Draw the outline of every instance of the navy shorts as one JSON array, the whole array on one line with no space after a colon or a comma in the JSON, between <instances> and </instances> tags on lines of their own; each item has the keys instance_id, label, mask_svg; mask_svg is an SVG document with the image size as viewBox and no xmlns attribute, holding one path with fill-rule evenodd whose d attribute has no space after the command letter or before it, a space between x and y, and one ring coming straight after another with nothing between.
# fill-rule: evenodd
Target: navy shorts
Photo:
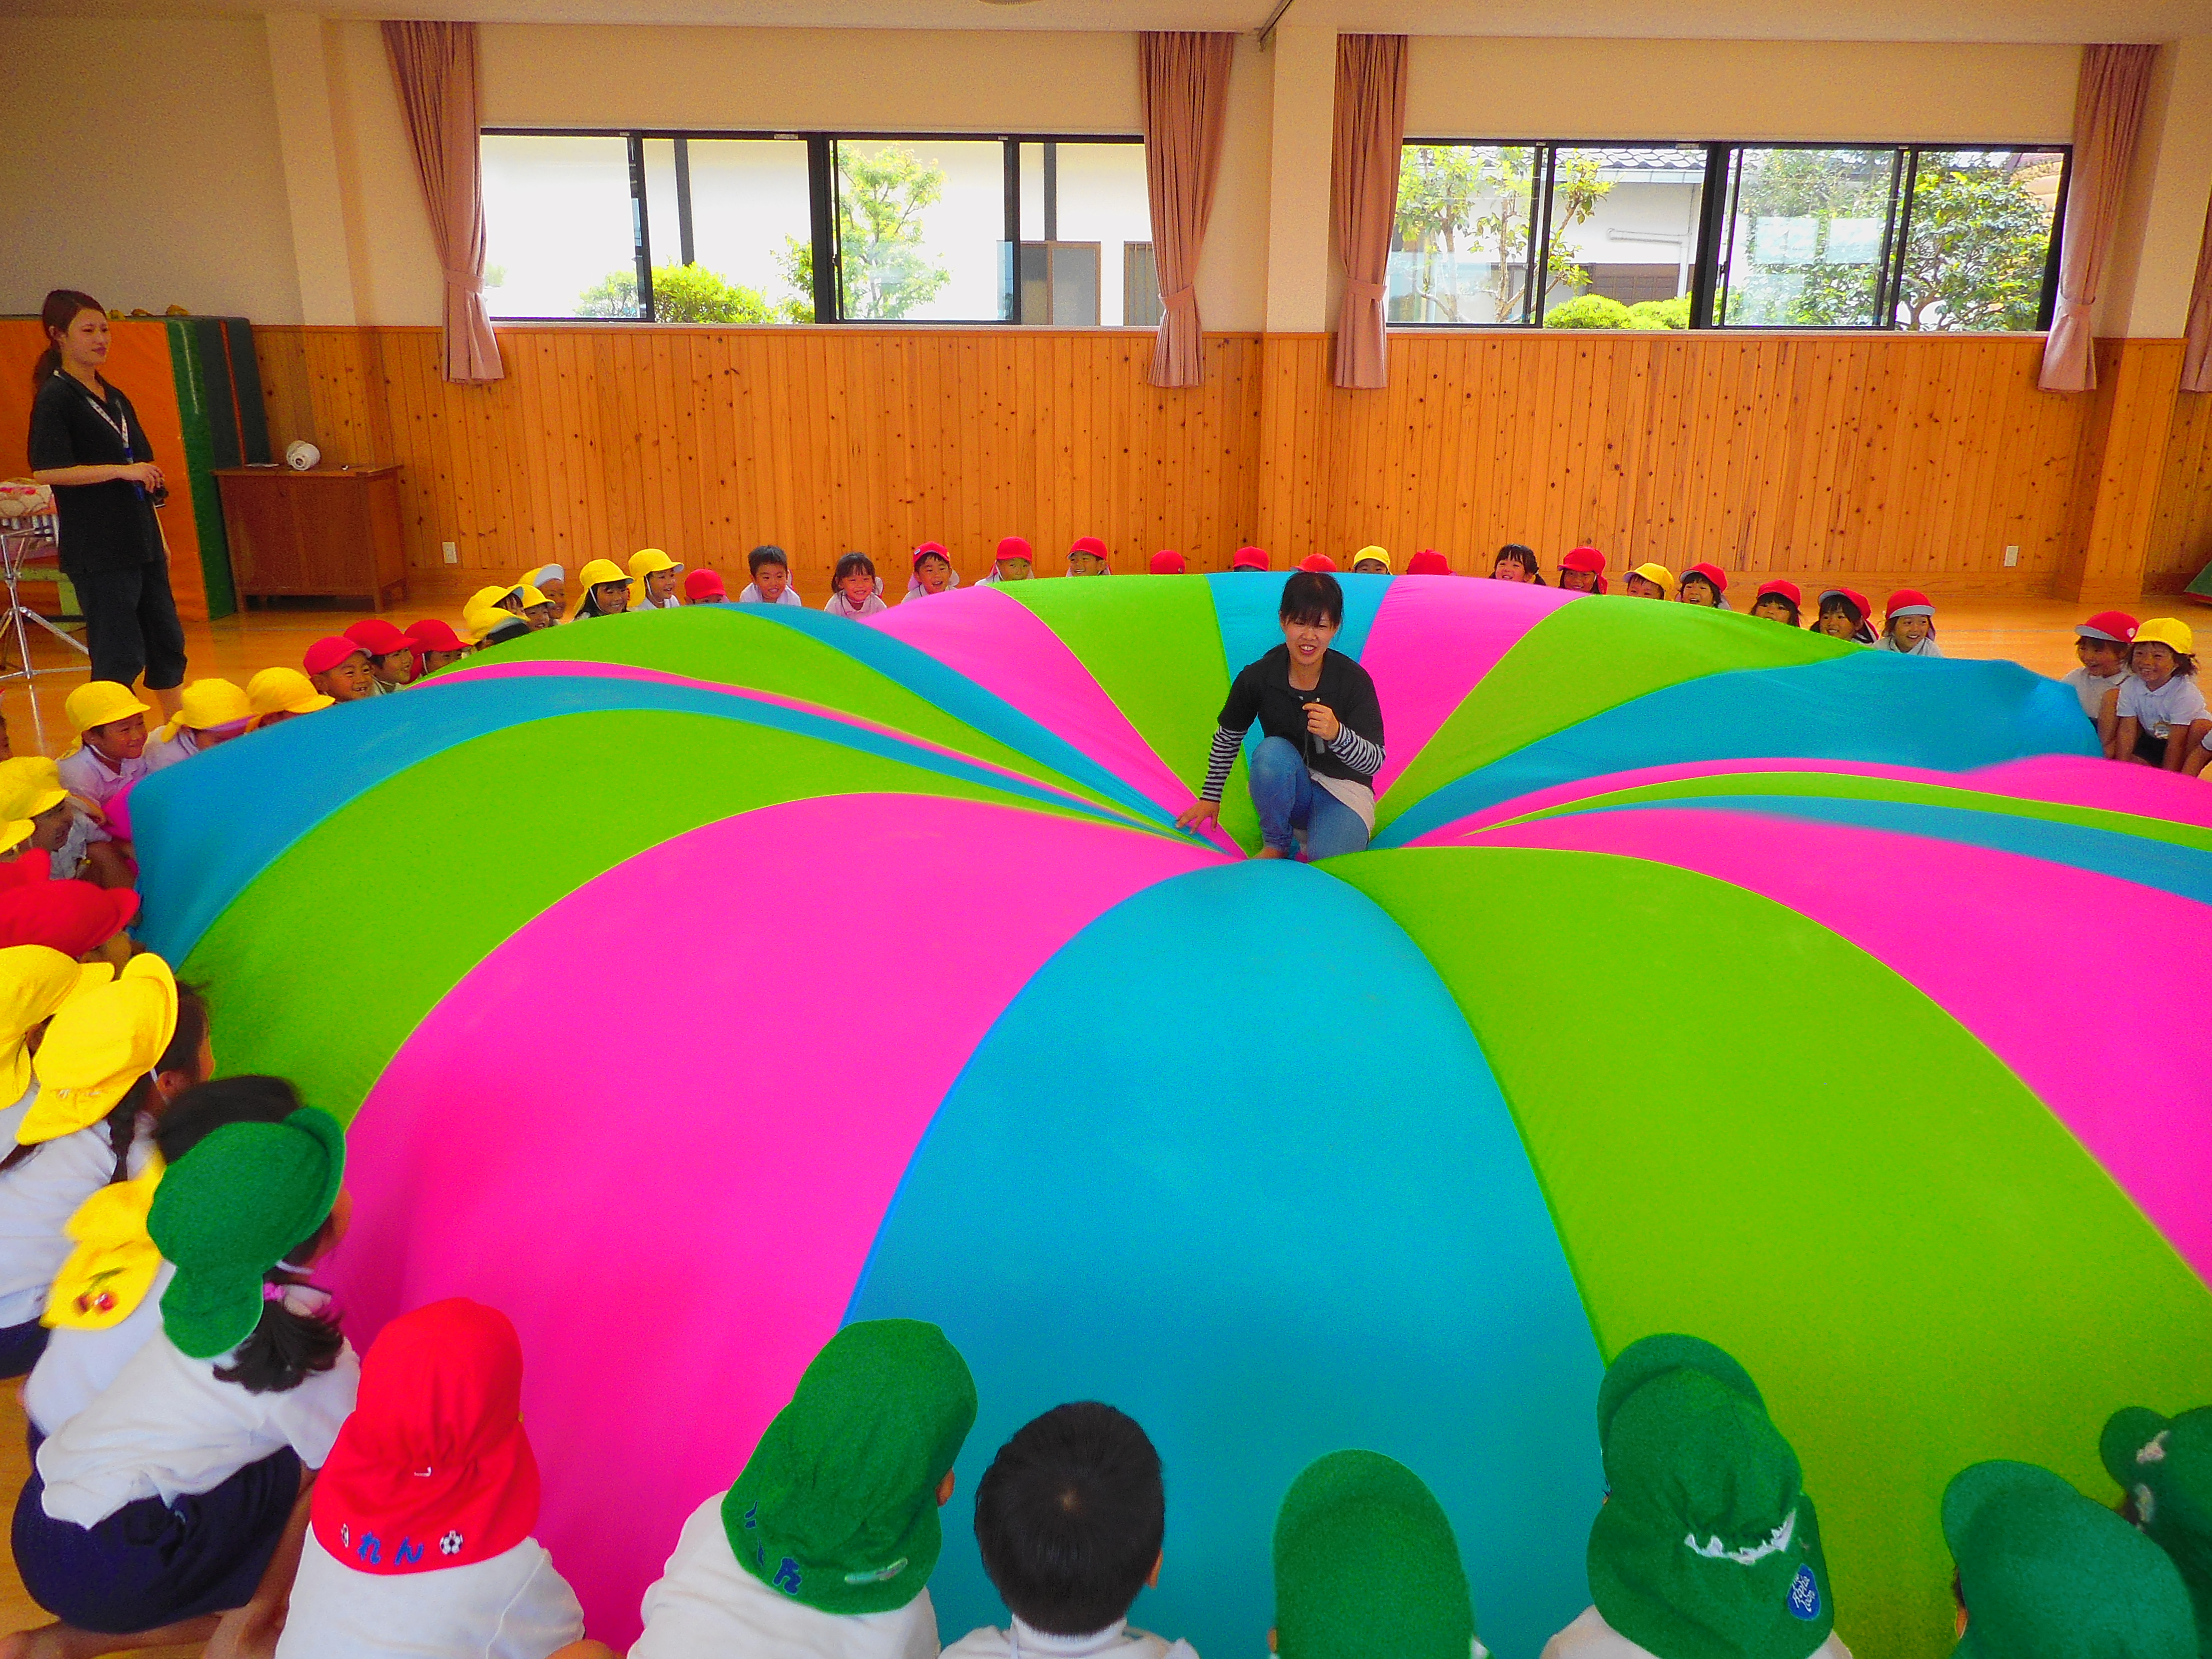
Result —
<instances>
[{"instance_id":1,"label":"navy shorts","mask_svg":"<svg viewBox=\"0 0 2212 1659\"><path fill-rule=\"evenodd\" d=\"M16 1505L13 1528L14 1559L27 1590L43 1608L65 1624L98 1633L129 1634L244 1606L252 1599L284 1532L299 1493L301 1465L289 1447L241 1469L209 1492L179 1497L172 1506L155 1497L134 1501L90 1528L53 1519L42 1508L43 1481L35 1466Z\"/></svg>"},{"instance_id":2,"label":"navy shorts","mask_svg":"<svg viewBox=\"0 0 2212 1659\"><path fill-rule=\"evenodd\" d=\"M49 1331L40 1320L33 1320L22 1324L0 1328L0 1380L25 1376L33 1368L46 1346Z\"/></svg>"}]
</instances>

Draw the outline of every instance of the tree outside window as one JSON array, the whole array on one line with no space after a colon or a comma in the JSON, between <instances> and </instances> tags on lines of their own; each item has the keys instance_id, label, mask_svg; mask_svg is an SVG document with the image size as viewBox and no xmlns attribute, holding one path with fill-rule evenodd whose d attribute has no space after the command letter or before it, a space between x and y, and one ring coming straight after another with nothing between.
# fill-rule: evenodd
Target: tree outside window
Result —
<instances>
[{"instance_id":1,"label":"tree outside window","mask_svg":"<svg viewBox=\"0 0 2212 1659\"><path fill-rule=\"evenodd\" d=\"M1545 146L1413 144L1403 148L1392 258L1390 316L1394 321L1494 324L1522 322L1529 314L1528 275ZM1595 158L1564 160L1555 170L1551 205L1555 228L1570 228L1587 219L1612 186L1600 179ZM1542 274L1546 291L1580 289L1589 280L1555 237Z\"/></svg>"}]
</instances>

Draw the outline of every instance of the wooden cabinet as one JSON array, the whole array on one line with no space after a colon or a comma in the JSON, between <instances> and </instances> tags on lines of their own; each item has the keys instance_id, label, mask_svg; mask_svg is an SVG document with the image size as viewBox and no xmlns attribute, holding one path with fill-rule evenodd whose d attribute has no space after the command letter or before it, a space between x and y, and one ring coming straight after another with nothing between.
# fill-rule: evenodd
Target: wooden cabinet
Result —
<instances>
[{"instance_id":1,"label":"wooden cabinet","mask_svg":"<svg viewBox=\"0 0 2212 1659\"><path fill-rule=\"evenodd\" d=\"M216 470L235 585L241 599L280 596L364 597L375 611L405 599L406 587L397 465L296 471L277 465Z\"/></svg>"}]
</instances>

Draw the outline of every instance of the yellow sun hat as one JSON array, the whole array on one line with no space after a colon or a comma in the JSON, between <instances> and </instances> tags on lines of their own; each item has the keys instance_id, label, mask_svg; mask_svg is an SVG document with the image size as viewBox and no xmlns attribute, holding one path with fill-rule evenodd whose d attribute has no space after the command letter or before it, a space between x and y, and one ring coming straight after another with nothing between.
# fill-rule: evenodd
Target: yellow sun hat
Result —
<instances>
[{"instance_id":1,"label":"yellow sun hat","mask_svg":"<svg viewBox=\"0 0 2212 1659\"><path fill-rule=\"evenodd\" d=\"M1387 573L1393 569L1391 556L1386 550L1378 545L1370 545L1361 549L1352 556L1349 568L1355 574L1362 562L1373 561L1381 562Z\"/></svg>"},{"instance_id":2,"label":"yellow sun hat","mask_svg":"<svg viewBox=\"0 0 2212 1659\"><path fill-rule=\"evenodd\" d=\"M196 681L185 687L179 696L178 713L155 734L156 741L171 741L182 727L198 731L234 723L251 718L254 712L245 691L228 679L211 678Z\"/></svg>"},{"instance_id":3,"label":"yellow sun hat","mask_svg":"<svg viewBox=\"0 0 2212 1659\"><path fill-rule=\"evenodd\" d=\"M526 582L509 592L519 592L526 610L551 603L545 594L535 586Z\"/></svg>"},{"instance_id":4,"label":"yellow sun hat","mask_svg":"<svg viewBox=\"0 0 2212 1659\"><path fill-rule=\"evenodd\" d=\"M150 1073L173 1037L178 1015L177 984L167 963L156 954L143 953L133 957L114 981L92 986L70 997L54 1015L32 1064L40 1091L16 1133L19 1144L27 1145L50 1140L86 1128L107 1115L140 1079Z\"/></svg>"},{"instance_id":5,"label":"yellow sun hat","mask_svg":"<svg viewBox=\"0 0 2212 1659\"><path fill-rule=\"evenodd\" d=\"M586 590L598 586L628 581L631 579L618 564L609 559L600 558L590 561L582 567L578 574L579 586Z\"/></svg>"},{"instance_id":6,"label":"yellow sun hat","mask_svg":"<svg viewBox=\"0 0 2212 1659\"><path fill-rule=\"evenodd\" d=\"M494 601L483 602L479 596L472 599L465 609L460 630L461 634L472 643L480 644L489 635L501 627L516 623L522 620L516 613Z\"/></svg>"},{"instance_id":7,"label":"yellow sun hat","mask_svg":"<svg viewBox=\"0 0 2212 1659\"><path fill-rule=\"evenodd\" d=\"M65 1233L76 1245L52 1280L41 1322L48 1327L100 1330L118 1324L139 1307L154 1284L162 1262L160 1251L150 1237L146 1222L163 1172L158 1152L137 1177L103 1187L85 1200L65 1224Z\"/></svg>"},{"instance_id":8,"label":"yellow sun hat","mask_svg":"<svg viewBox=\"0 0 2212 1659\"><path fill-rule=\"evenodd\" d=\"M28 840L36 829L35 823L28 819L0 820L0 855L11 852Z\"/></svg>"},{"instance_id":9,"label":"yellow sun hat","mask_svg":"<svg viewBox=\"0 0 2212 1659\"><path fill-rule=\"evenodd\" d=\"M68 799L68 790L60 783L56 760L44 756L19 756L0 763L0 815L9 820L33 819Z\"/></svg>"},{"instance_id":10,"label":"yellow sun hat","mask_svg":"<svg viewBox=\"0 0 2212 1659\"><path fill-rule=\"evenodd\" d=\"M2153 642L2164 644L2179 655L2194 655L2193 631L2190 626L2176 618L2158 617L2145 621L2138 627L2133 643L2137 646Z\"/></svg>"},{"instance_id":11,"label":"yellow sun hat","mask_svg":"<svg viewBox=\"0 0 2212 1659\"><path fill-rule=\"evenodd\" d=\"M54 1014L75 994L111 979L113 971L108 963L80 964L59 951L37 944L0 948L0 1094L9 1103L20 1099L31 1083L32 1062L27 1046L28 1033Z\"/></svg>"},{"instance_id":12,"label":"yellow sun hat","mask_svg":"<svg viewBox=\"0 0 2212 1659\"><path fill-rule=\"evenodd\" d=\"M251 714L258 718L278 713L307 714L333 706L335 699L316 691L311 681L299 670L281 665L259 671L249 680L246 690Z\"/></svg>"},{"instance_id":13,"label":"yellow sun hat","mask_svg":"<svg viewBox=\"0 0 2212 1659\"><path fill-rule=\"evenodd\" d=\"M666 571L684 569L684 566L658 548L645 548L633 554L629 562L629 574L631 580L641 582L647 574Z\"/></svg>"},{"instance_id":14,"label":"yellow sun hat","mask_svg":"<svg viewBox=\"0 0 2212 1659\"><path fill-rule=\"evenodd\" d=\"M1662 565L1656 563L1647 563L1632 568L1627 574L1642 577L1659 586L1669 599L1674 597L1679 589L1679 581L1674 572Z\"/></svg>"},{"instance_id":15,"label":"yellow sun hat","mask_svg":"<svg viewBox=\"0 0 2212 1659\"><path fill-rule=\"evenodd\" d=\"M464 605L464 613L482 607L496 607L507 595L519 592L518 588L495 586L478 588Z\"/></svg>"},{"instance_id":16,"label":"yellow sun hat","mask_svg":"<svg viewBox=\"0 0 2212 1659\"><path fill-rule=\"evenodd\" d=\"M77 737L63 752L63 758L82 748L83 733L93 728L153 711L126 686L112 681L92 680L71 691L64 702L64 713Z\"/></svg>"}]
</instances>

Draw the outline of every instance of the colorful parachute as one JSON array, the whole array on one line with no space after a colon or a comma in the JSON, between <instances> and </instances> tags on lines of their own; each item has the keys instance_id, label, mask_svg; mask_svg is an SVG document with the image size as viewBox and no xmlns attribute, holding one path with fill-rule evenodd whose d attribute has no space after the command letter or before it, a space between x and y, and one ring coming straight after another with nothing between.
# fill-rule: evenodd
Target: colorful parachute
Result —
<instances>
[{"instance_id":1,"label":"colorful parachute","mask_svg":"<svg viewBox=\"0 0 2212 1659\"><path fill-rule=\"evenodd\" d=\"M211 988L225 1067L281 1073L350 1122L357 1221L337 1269L356 1343L400 1310L462 1292L507 1310L523 1333L548 1542L607 1638L622 1641L688 1510L731 1480L812 1352L845 1318L905 1313L940 1322L971 1360L983 1397L933 1591L947 1638L1000 1613L975 1559L964 1498L1007 1432L1051 1403L1095 1396L1134 1413L1163 1449L1170 1497L1166 1571L1136 1616L1218 1659L1258 1653L1269 1620L1268 1526L1297 1470L1328 1449L1372 1447L1418 1469L1453 1514L1489 1647L1524 1657L1586 1604L1583 1543L1601 1492L1592 1407L1604 1358L1653 1330L1697 1332L1743 1358L1804 1460L1832 1565L1841 1632L1863 1653L1935 1654L1952 1628L1936 1499L1953 1472L1988 1456L2044 1462L2105 1497L2097 1432L2116 1406L2197 1404L2212 1370L2212 789L2100 760L2070 691L2009 665L1881 655L1736 614L1483 581L1349 576L1342 647L1376 676L1389 736L1376 848L1320 866L1246 861L1171 827L1198 779L1230 672L1272 643L1280 576L1241 574L969 589L859 625L781 607L701 608L556 629L414 690L280 726L156 776L137 792L149 941ZM1254 843L1239 781L1224 824Z\"/></svg>"}]
</instances>

